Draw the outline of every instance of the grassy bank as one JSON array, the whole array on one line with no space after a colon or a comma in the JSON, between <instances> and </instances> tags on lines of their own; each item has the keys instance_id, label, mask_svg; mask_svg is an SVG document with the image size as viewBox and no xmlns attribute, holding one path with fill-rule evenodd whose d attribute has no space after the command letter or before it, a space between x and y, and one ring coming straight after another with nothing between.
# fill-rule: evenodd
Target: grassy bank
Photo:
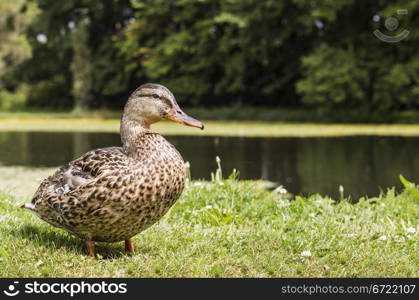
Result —
<instances>
[{"instance_id":1,"label":"grassy bank","mask_svg":"<svg viewBox=\"0 0 419 300\"><path fill-rule=\"evenodd\" d=\"M8 194L0 194L0 277L85 277L280 277L389 277L418 277L418 243L419 191L411 185L399 195L392 189L378 198L362 199L356 204L351 204L345 200L336 203L330 199L315 195L305 198L299 197L289 201L277 193L260 190L253 182L243 182L231 179L191 183L179 201L161 221L134 239L136 251L133 255L123 254L123 244L99 244L100 259L95 260L86 256L80 240L41 221L29 212L17 207L26 197L15 197Z\"/></svg>"},{"instance_id":2,"label":"grassy bank","mask_svg":"<svg viewBox=\"0 0 419 300\"><path fill-rule=\"evenodd\" d=\"M340 136L363 135L404 136L419 136L419 124L415 125L411 124L304 124L245 121L230 122L224 121L203 121L206 127L204 131L182 125L172 122L165 121L153 125L153 129L165 135L196 135L219 136L232 136L255 137L259 136L272 137L329 137ZM0 131L47 131L82 132L119 132L119 119L89 118L64 118L57 116L51 116L43 118L35 118L29 115L25 117L10 117L0 119Z\"/></svg>"}]
</instances>

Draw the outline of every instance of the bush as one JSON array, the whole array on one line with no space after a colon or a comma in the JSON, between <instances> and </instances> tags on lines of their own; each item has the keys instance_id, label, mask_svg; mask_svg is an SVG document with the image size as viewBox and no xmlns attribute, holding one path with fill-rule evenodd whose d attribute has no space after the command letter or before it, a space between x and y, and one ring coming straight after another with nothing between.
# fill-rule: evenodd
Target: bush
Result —
<instances>
[{"instance_id":1,"label":"bush","mask_svg":"<svg viewBox=\"0 0 419 300\"><path fill-rule=\"evenodd\" d=\"M0 90L0 110L8 110L6 111L18 110L22 109L25 106L26 102L27 88L25 87L20 87L19 89L13 92L9 91L5 89Z\"/></svg>"}]
</instances>

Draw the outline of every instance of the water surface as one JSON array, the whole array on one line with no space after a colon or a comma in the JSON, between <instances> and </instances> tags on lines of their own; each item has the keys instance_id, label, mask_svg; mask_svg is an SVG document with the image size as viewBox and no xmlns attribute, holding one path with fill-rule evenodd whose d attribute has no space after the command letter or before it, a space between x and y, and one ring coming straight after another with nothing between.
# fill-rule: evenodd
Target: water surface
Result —
<instances>
[{"instance_id":1,"label":"water surface","mask_svg":"<svg viewBox=\"0 0 419 300\"><path fill-rule=\"evenodd\" d=\"M373 196L378 195L380 190L392 186L401 187L397 177L401 174L413 181L419 182L419 137L388 137L366 136L331 138L256 138L189 136L168 136L168 140L173 143L187 161L191 163L192 177L196 179L208 179L212 170L216 169L215 156L221 157L224 174L228 174L235 168L240 171L240 179L266 179L280 183L293 193L298 194L320 193L337 197L339 184L345 187L345 193L355 198L365 195ZM119 134L107 133L17 132L0 132L0 165L13 166L48 167L59 166L94 148L120 145Z\"/></svg>"}]
</instances>

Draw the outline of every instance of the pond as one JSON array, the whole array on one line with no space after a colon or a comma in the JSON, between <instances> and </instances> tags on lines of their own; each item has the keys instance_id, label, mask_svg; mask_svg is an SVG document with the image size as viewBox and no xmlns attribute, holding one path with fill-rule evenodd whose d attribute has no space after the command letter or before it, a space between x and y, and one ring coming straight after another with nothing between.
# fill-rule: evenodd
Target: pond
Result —
<instances>
[{"instance_id":1,"label":"pond","mask_svg":"<svg viewBox=\"0 0 419 300\"><path fill-rule=\"evenodd\" d=\"M211 171L216 169L215 157L219 156L222 161L223 172L227 175L235 168L240 171L240 179L264 179L280 183L292 193L305 195L315 193L337 197L339 185L343 186L346 194L356 198L363 195L376 196L380 191L392 186L401 187L398 179L399 173L413 181L419 181L419 138L366 136L331 138L252 138L230 137L176 136L167 136L168 140L173 143L182 154L185 160L190 162L193 179L209 179ZM120 145L119 134L104 133L0 132L0 165L10 166L55 167L63 164L94 148Z\"/></svg>"}]
</instances>

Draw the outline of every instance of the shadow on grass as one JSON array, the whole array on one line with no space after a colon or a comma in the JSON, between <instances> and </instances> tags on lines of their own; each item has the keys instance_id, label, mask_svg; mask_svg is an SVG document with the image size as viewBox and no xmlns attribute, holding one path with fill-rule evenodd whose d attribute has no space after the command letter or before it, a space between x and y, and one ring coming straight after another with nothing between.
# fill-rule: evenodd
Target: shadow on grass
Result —
<instances>
[{"instance_id":1,"label":"shadow on grass","mask_svg":"<svg viewBox=\"0 0 419 300\"><path fill-rule=\"evenodd\" d=\"M53 251L59 251L63 248L79 255L87 255L85 248L84 241L64 232L60 232L51 230L47 230L30 225L25 224L18 229L10 232L11 234L18 238L24 238L43 247L49 248ZM105 259L113 259L125 256L127 254L123 252L121 245L117 244L96 243L96 252Z\"/></svg>"}]
</instances>

